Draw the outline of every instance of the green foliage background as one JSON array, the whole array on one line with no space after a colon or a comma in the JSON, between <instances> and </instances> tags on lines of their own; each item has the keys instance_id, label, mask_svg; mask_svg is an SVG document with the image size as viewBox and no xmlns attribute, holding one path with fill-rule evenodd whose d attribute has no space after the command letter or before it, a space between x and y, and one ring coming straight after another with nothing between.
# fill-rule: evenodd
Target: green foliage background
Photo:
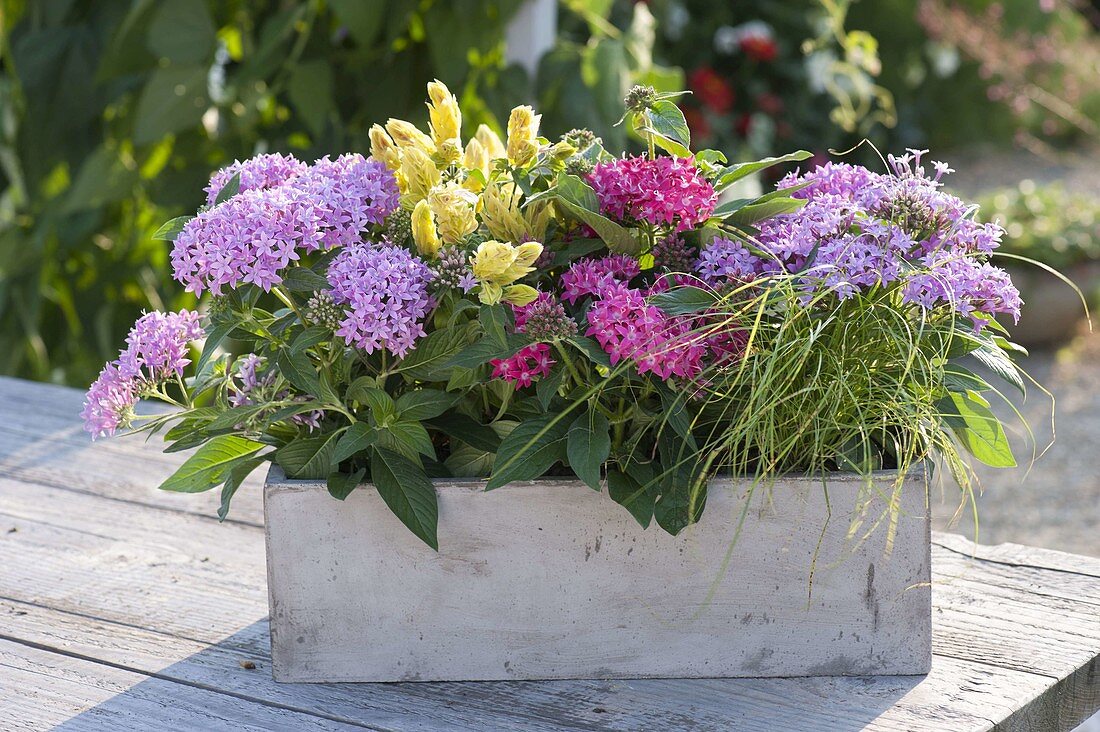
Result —
<instances>
[{"instance_id":1,"label":"green foliage background","mask_svg":"<svg viewBox=\"0 0 1100 732\"><path fill-rule=\"evenodd\" d=\"M355 0L170 0L0 0L0 374L84 386L116 352L127 330L142 310L194 304L170 279L167 245L149 237L169 217L194 211L203 201L202 189L213 168L266 151L290 152L307 161L328 153L368 149L368 127L393 115L419 123L426 119L424 83L438 77L460 96L470 133L482 121L498 128L514 104L536 102L547 109L544 129L557 134L579 124L610 130L627 87L639 79L674 88L683 81L677 71L654 68L648 58L646 13L628 19L620 31L583 6L566 36L544 60L544 83L536 85L521 68L504 64L504 28L521 0L396 0L380 3Z\"/></svg>"}]
</instances>

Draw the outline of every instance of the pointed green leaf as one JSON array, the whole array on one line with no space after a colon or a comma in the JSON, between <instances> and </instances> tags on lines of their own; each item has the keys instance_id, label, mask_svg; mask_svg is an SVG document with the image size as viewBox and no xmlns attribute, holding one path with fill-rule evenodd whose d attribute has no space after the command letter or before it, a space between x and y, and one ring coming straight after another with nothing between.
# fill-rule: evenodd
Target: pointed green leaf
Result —
<instances>
[{"instance_id":1,"label":"pointed green leaf","mask_svg":"<svg viewBox=\"0 0 1100 732\"><path fill-rule=\"evenodd\" d=\"M653 516L654 498L650 492L631 477L619 471L609 471L607 475L608 494L616 502L626 508L642 528L647 528L651 522Z\"/></svg>"},{"instance_id":2,"label":"pointed green leaf","mask_svg":"<svg viewBox=\"0 0 1100 732\"><path fill-rule=\"evenodd\" d=\"M237 464L231 469L222 489L218 514L219 521L224 521L228 514L231 500L242 483L254 469L267 460L266 456L251 458Z\"/></svg>"},{"instance_id":3,"label":"pointed green leaf","mask_svg":"<svg viewBox=\"0 0 1100 732\"><path fill-rule=\"evenodd\" d=\"M402 420L415 421L421 421L437 417L452 407L459 399L460 395L432 389L418 389L401 395L396 401L396 410L398 415Z\"/></svg>"},{"instance_id":4,"label":"pointed green leaf","mask_svg":"<svg viewBox=\"0 0 1100 732\"><path fill-rule=\"evenodd\" d=\"M172 219L161 226L152 236L153 240L174 241L187 223L194 216L180 216Z\"/></svg>"},{"instance_id":5,"label":"pointed green leaf","mask_svg":"<svg viewBox=\"0 0 1100 732\"><path fill-rule=\"evenodd\" d=\"M510 482L534 479L542 475L555 463L565 458L567 423L556 414L548 414L520 423L508 436L503 439L497 452L493 473L486 487L487 491L498 488Z\"/></svg>"},{"instance_id":6,"label":"pointed green leaf","mask_svg":"<svg viewBox=\"0 0 1100 732\"><path fill-rule=\"evenodd\" d=\"M417 536L434 549L438 550L437 528L438 516L437 496L433 485L421 466L399 453L383 448L376 448L371 464L372 480L383 499L395 515Z\"/></svg>"},{"instance_id":7,"label":"pointed green leaf","mask_svg":"<svg viewBox=\"0 0 1100 732\"><path fill-rule=\"evenodd\" d=\"M591 411L587 413L579 415L569 428L567 435L567 457L570 466L580 479L595 490L600 491L601 468L609 456L611 444L609 422L601 412Z\"/></svg>"},{"instance_id":8,"label":"pointed green leaf","mask_svg":"<svg viewBox=\"0 0 1100 732\"><path fill-rule=\"evenodd\" d=\"M160 489L175 492L200 492L208 490L224 481L229 471L241 461L255 454L265 446L261 443L233 435L223 435L212 438L204 444L190 457L165 481L160 485Z\"/></svg>"},{"instance_id":9,"label":"pointed green leaf","mask_svg":"<svg viewBox=\"0 0 1100 732\"><path fill-rule=\"evenodd\" d=\"M299 479L322 479L335 469L336 463L334 459L335 448L343 431L339 431L323 435L297 439L278 449L273 456L289 477Z\"/></svg>"},{"instance_id":10,"label":"pointed green leaf","mask_svg":"<svg viewBox=\"0 0 1100 732\"><path fill-rule=\"evenodd\" d=\"M361 483L365 474L365 469L361 468L351 473L334 472L329 475L326 482L329 493L335 498L342 501Z\"/></svg>"},{"instance_id":11,"label":"pointed green leaf","mask_svg":"<svg viewBox=\"0 0 1100 732\"><path fill-rule=\"evenodd\" d=\"M373 446L375 439L375 430L366 423L358 422L349 427L340 438L336 445L333 455L333 463L337 465Z\"/></svg>"}]
</instances>

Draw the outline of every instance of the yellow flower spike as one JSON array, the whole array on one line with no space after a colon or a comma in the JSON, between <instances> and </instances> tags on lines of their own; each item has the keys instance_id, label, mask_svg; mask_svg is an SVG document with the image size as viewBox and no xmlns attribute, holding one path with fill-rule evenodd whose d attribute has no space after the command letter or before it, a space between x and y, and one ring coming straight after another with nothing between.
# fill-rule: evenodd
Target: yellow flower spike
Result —
<instances>
[{"instance_id":1,"label":"yellow flower spike","mask_svg":"<svg viewBox=\"0 0 1100 732\"><path fill-rule=\"evenodd\" d=\"M457 99L450 91L447 86L437 79L427 85L430 102L427 104L429 110L431 137L438 149L446 141L454 141L456 147L460 147L461 113Z\"/></svg>"},{"instance_id":2,"label":"yellow flower spike","mask_svg":"<svg viewBox=\"0 0 1100 732\"><path fill-rule=\"evenodd\" d=\"M526 238L534 240L544 240L552 213L551 203L547 201L537 201L527 205L523 213L526 229Z\"/></svg>"},{"instance_id":3,"label":"yellow flower spike","mask_svg":"<svg viewBox=\"0 0 1100 732\"><path fill-rule=\"evenodd\" d=\"M538 131L541 115L535 115L532 107L523 105L514 108L511 112L508 123L507 155L509 162L516 166L521 167L533 162L538 153Z\"/></svg>"},{"instance_id":4,"label":"yellow flower spike","mask_svg":"<svg viewBox=\"0 0 1100 732\"><path fill-rule=\"evenodd\" d=\"M384 163L389 170L394 171L399 169L401 162L401 152L385 129L378 124L374 124L369 130L371 157Z\"/></svg>"},{"instance_id":5,"label":"yellow flower spike","mask_svg":"<svg viewBox=\"0 0 1100 732\"><path fill-rule=\"evenodd\" d=\"M481 302L488 305L493 305L498 303L502 300L503 294L503 288L499 285L482 281L480 285L478 298Z\"/></svg>"},{"instance_id":6,"label":"yellow flower spike","mask_svg":"<svg viewBox=\"0 0 1100 732\"><path fill-rule=\"evenodd\" d=\"M457 138L450 140L446 140L442 142L437 146L436 151L432 158L440 168L445 168L453 163L456 163L463 158L463 152Z\"/></svg>"},{"instance_id":7,"label":"yellow flower spike","mask_svg":"<svg viewBox=\"0 0 1100 732\"><path fill-rule=\"evenodd\" d=\"M525 271L521 274L526 274L534 269L533 265L541 255L543 251L543 246L540 242L529 241L516 247L516 256L513 267L523 268ZM512 280L516 279L523 275L519 275Z\"/></svg>"},{"instance_id":8,"label":"yellow flower spike","mask_svg":"<svg viewBox=\"0 0 1100 732\"><path fill-rule=\"evenodd\" d=\"M427 200L420 200L413 209L411 220L411 225L413 238L419 252L427 257L434 257L442 246L436 231L436 226L431 209Z\"/></svg>"},{"instance_id":9,"label":"yellow flower spike","mask_svg":"<svg viewBox=\"0 0 1100 732\"><path fill-rule=\"evenodd\" d=\"M484 146L475 138L467 141L463 161L463 167L469 172L480 171L481 177L473 175L467 176L464 186L475 193L480 192L484 187L483 179L487 180L489 172L489 158Z\"/></svg>"},{"instance_id":10,"label":"yellow flower spike","mask_svg":"<svg viewBox=\"0 0 1100 732\"><path fill-rule=\"evenodd\" d=\"M550 147L549 154L552 159L558 162L564 161L571 156L576 153L576 148L567 142L561 141Z\"/></svg>"},{"instance_id":11,"label":"yellow flower spike","mask_svg":"<svg viewBox=\"0 0 1100 732\"><path fill-rule=\"evenodd\" d=\"M406 208L410 208L418 202L426 198L432 189L441 182L441 174L435 164L426 152L417 147L408 147L403 150L400 172L405 180L405 191L402 197L402 203Z\"/></svg>"},{"instance_id":12,"label":"yellow flower spike","mask_svg":"<svg viewBox=\"0 0 1100 732\"><path fill-rule=\"evenodd\" d=\"M487 186L481 194L479 208L483 222L493 237L510 242L518 242L532 237L527 236L527 224L519 208L519 196L514 183L501 181Z\"/></svg>"},{"instance_id":13,"label":"yellow flower spike","mask_svg":"<svg viewBox=\"0 0 1100 732\"><path fill-rule=\"evenodd\" d=\"M483 282L487 282L499 285L507 285L514 281L515 277L508 278L507 274L515 261L518 251L509 243L493 240L489 240L480 244L471 261L471 270L475 277Z\"/></svg>"},{"instance_id":14,"label":"yellow flower spike","mask_svg":"<svg viewBox=\"0 0 1100 732\"><path fill-rule=\"evenodd\" d=\"M490 161L506 158L507 156L506 148L498 135L490 128L484 124L480 124L475 133L474 137L485 149Z\"/></svg>"},{"instance_id":15,"label":"yellow flower spike","mask_svg":"<svg viewBox=\"0 0 1100 732\"><path fill-rule=\"evenodd\" d=\"M385 128L398 147L404 152L410 149L419 149L428 156L434 154L435 146L431 138L407 121L392 118L387 121Z\"/></svg>"},{"instance_id":16,"label":"yellow flower spike","mask_svg":"<svg viewBox=\"0 0 1100 732\"><path fill-rule=\"evenodd\" d=\"M428 197L427 202L438 223L438 229L444 243L453 244L459 242L477 229L478 223L475 211L477 196L456 183L452 182L432 190Z\"/></svg>"},{"instance_id":17,"label":"yellow flower spike","mask_svg":"<svg viewBox=\"0 0 1100 732\"><path fill-rule=\"evenodd\" d=\"M529 304L539 297L539 292L534 288L527 285L519 284L521 285L511 285L505 288L502 299L509 304L517 306L524 306Z\"/></svg>"}]
</instances>

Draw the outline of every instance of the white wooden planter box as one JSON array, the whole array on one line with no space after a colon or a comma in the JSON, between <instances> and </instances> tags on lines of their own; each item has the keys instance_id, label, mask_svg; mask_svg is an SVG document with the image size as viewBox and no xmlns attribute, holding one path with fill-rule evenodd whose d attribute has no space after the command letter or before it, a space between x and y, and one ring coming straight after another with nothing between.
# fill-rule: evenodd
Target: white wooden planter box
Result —
<instances>
[{"instance_id":1,"label":"white wooden planter box","mask_svg":"<svg viewBox=\"0 0 1100 732\"><path fill-rule=\"evenodd\" d=\"M673 538L654 525L643 531L623 508L575 480L553 478L514 484L486 493L481 481L439 481L439 553L425 546L400 523L370 486L357 487L344 503L331 498L322 482L288 480L274 467L264 488L273 664L275 680L303 682L663 677L746 677L928 673L931 661L930 529L926 482L921 474L907 478L893 550L887 555L885 521L863 543L846 540L854 507L870 492L855 476L832 475L826 485L832 516L827 520L826 489L820 479L789 478L754 494L739 538L733 542L747 484L713 480L702 521ZM880 515L892 487L890 475L877 480L864 531Z\"/></svg>"}]
</instances>

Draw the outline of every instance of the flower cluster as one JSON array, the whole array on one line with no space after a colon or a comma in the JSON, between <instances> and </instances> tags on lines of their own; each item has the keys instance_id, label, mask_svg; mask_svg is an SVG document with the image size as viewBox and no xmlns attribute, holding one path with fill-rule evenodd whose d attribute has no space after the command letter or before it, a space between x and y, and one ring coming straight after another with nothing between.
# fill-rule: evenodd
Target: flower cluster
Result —
<instances>
[{"instance_id":1,"label":"flower cluster","mask_svg":"<svg viewBox=\"0 0 1100 732\"><path fill-rule=\"evenodd\" d=\"M577 334L576 322L567 314L563 305L548 293L541 293L537 299L527 305L513 307L515 315L515 325L517 332L524 333L534 340L541 342L550 342L566 339Z\"/></svg>"},{"instance_id":2,"label":"flower cluster","mask_svg":"<svg viewBox=\"0 0 1100 732\"><path fill-rule=\"evenodd\" d=\"M142 316L135 324L127 338L127 345L116 360L107 364L90 388L81 414L86 429L94 437L113 434L116 430L129 424L138 398L156 388L167 380L182 376L184 368L189 364L188 347L190 342L203 337L199 313L183 310L175 313L152 312Z\"/></svg>"},{"instance_id":3,"label":"flower cluster","mask_svg":"<svg viewBox=\"0 0 1100 732\"><path fill-rule=\"evenodd\" d=\"M630 222L644 222L654 226L665 226L677 231L691 229L707 219L714 210L717 198L714 188L702 176L691 159L661 156L653 159L639 155L598 164L587 179L597 195L602 213L618 220Z\"/></svg>"},{"instance_id":4,"label":"flower cluster","mask_svg":"<svg viewBox=\"0 0 1100 732\"><path fill-rule=\"evenodd\" d=\"M294 167L285 159L253 166L252 161L227 168L241 173L242 185L240 193L192 218L178 235L171 255L174 277L197 295L209 288L216 296L225 288L235 289L242 284L254 284L266 290L282 282L281 272L304 253L350 244L359 239L361 232L370 225L381 225L397 206L398 191L394 176L383 164L357 155L344 155L334 160L324 158L279 182L279 175ZM224 171L215 174L211 188L226 176ZM243 185L248 171L249 186Z\"/></svg>"},{"instance_id":5,"label":"flower cluster","mask_svg":"<svg viewBox=\"0 0 1100 732\"><path fill-rule=\"evenodd\" d=\"M528 387L538 378L548 376L555 361L549 357L550 351L550 345L543 343L535 343L521 349L513 356L503 359L493 359L491 363L493 367L493 378L500 378L514 383L519 387Z\"/></svg>"},{"instance_id":6,"label":"flower cluster","mask_svg":"<svg viewBox=\"0 0 1100 732\"><path fill-rule=\"evenodd\" d=\"M622 254L612 255L599 259L583 259L576 262L561 277L562 299L572 304L587 296L598 296L618 283L627 282L640 274L640 266L635 258Z\"/></svg>"},{"instance_id":7,"label":"flower cluster","mask_svg":"<svg viewBox=\"0 0 1100 732\"><path fill-rule=\"evenodd\" d=\"M362 242L344 248L330 264L327 276L334 302L345 307L345 316L337 332L347 343L370 354L377 349L384 349L399 357L404 356L425 333L422 321L433 305L428 289L433 276L426 264L407 250L391 245Z\"/></svg>"},{"instance_id":8,"label":"flower cluster","mask_svg":"<svg viewBox=\"0 0 1100 732\"><path fill-rule=\"evenodd\" d=\"M755 244L761 253L755 254L742 243L719 237L702 249L696 270L701 279L714 286L729 280L748 281L760 275L781 273L800 274L809 297L825 289L844 299L877 287L899 285L904 302L930 310L945 305L961 315L1005 313L1018 320L1021 301L1005 272L985 262L985 257L998 247L1003 232L998 225L973 222L968 205L942 190L941 178L951 170L943 163L933 163L934 174L929 176L921 162L922 151L912 151L907 155L890 158L892 172L882 174L846 164L828 164L802 175L791 174L779 183L779 187L802 187L792 195L805 200L805 206L794 213L774 217L762 223Z\"/></svg>"},{"instance_id":9,"label":"flower cluster","mask_svg":"<svg viewBox=\"0 0 1100 732\"><path fill-rule=\"evenodd\" d=\"M691 319L670 317L648 302L640 290L620 285L605 290L600 298L588 311L589 327L585 334L592 336L609 355L612 366L623 360L633 360L640 375L650 371L666 381L673 375L685 378L695 377L702 371L707 349L703 338L695 333Z\"/></svg>"},{"instance_id":10,"label":"flower cluster","mask_svg":"<svg viewBox=\"0 0 1100 732\"><path fill-rule=\"evenodd\" d=\"M236 175L240 174L238 191L262 190L278 186L306 172L308 166L291 155L262 154L243 162L237 161L215 173L211 178L209 184L204 190L207 195L206 202L208 206L213 205L226 184Z\"/></svg>"}]
</instances>

